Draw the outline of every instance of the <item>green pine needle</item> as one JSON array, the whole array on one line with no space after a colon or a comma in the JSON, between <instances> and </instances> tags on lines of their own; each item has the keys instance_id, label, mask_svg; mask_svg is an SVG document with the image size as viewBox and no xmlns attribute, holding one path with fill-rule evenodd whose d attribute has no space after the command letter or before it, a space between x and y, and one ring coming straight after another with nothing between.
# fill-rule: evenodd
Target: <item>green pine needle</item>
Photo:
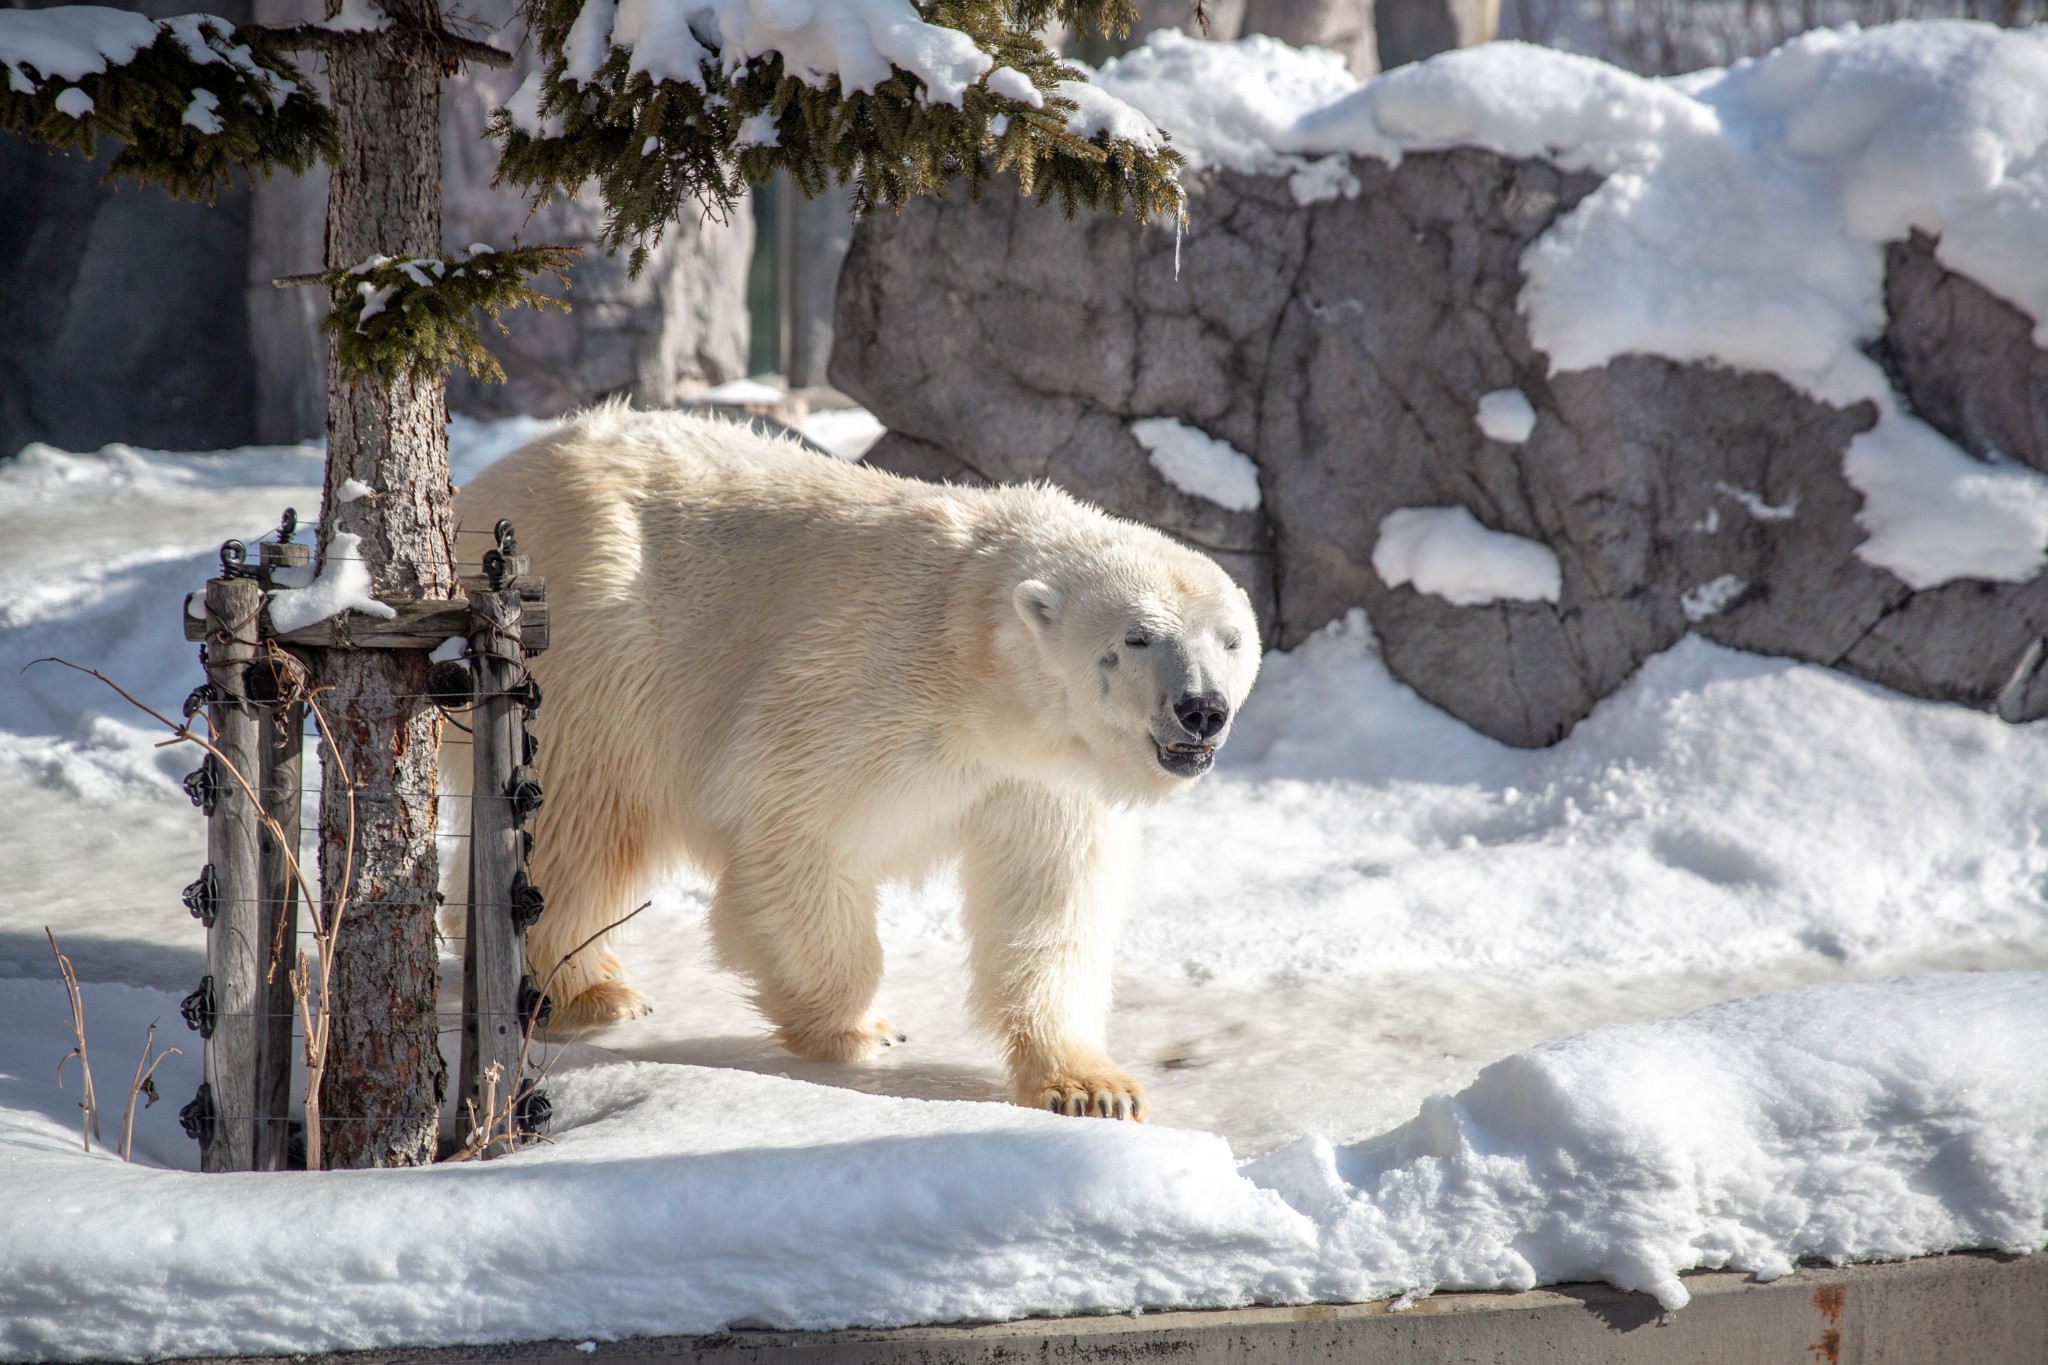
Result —
<instances>
[{"instance_id":1,"label":"green pine needle","mask_svg":"<svg viewBox=\"0 0 2048 1365\"><path fill-rule=\"evenodd\" d=\"M606 209L603 241L609 250L627 246L636 272L669 223L688 213L729 208L745 189L785 170L804 193L814 196L833 183L853 185L856 213L897 206L962 179L975 199L996 173L1010 172L1041 204L1056 197L1066 215L1100 207L1145 218L1182 212L1179 153L1066 130L1072 103L1053 93L1059 82L1085 76L1044 47L1034 29L1051 16L1099 28L1126 29L1134 12L1129 0L922 0L924 19L966 32L995 60L1025 75L1045 99L1041 110L974 85L958 107L929 102L921 81L899 68L871 92L843 93L836 80L819 89L785 73L779 56L757 60L731 74L706 64L697 85L630 72L630 54L614 48L589 83L565 82L564 44L585 0L528 0L526 16L546 61L538 111L545 136L521 128L504 109L494 113L491 130L502 146L499 179L527 188L540 203L595 181ZM773 121L773 146L740 142L742 128L764 113Z\"/></svg>"},{"instance_id":2,"label":"green pine needle","mask_svg":"<svg viewBox=\"0 0 2048 1365\"><path fill-rule=\"evenodd\" d=\"M527 279L546 271L567 287L566 268L579 248L537 245L504 251L476 250L456 261L404 256L377 258L354 267L331 270L321 275L334 304L322 327L336 338L337 364L343 378L351 382L371 379L390 384L406 373L443 372L459 363L477 379L502 383L505 372L483 346L476 314L480 311L497 324L502 310L522 306L567 311L567 303L534 290Z\"/></svg>"},{"instance_id":3,"label":"green pine needle","mask_svg":"<svg viewBox=\"0 0 2048 1365\"><path fill-rule=\"evenodd\" d=\"M14 80L0 80L0 130L21 132L52 147L93 155L97 138L103 135L124 144L109 167L108 178L128 177L159 186L180 197L210 201L236 170L267 175L278 168L297 173L337 154L333 119L289 58L261 46L260 30L233 30L226 21L210 16L186 16L161 22L156 40L127 62L71 82L55 77L34 79L30 90L17 89ZM211 61L194 58L193 44L201 44Z\"/></svg>"}]
</instances>

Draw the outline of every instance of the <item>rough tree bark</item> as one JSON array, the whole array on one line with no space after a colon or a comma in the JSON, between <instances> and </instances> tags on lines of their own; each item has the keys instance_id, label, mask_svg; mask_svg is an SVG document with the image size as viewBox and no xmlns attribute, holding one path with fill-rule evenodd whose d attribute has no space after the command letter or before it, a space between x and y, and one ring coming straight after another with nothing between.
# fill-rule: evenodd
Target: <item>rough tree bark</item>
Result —
<instances>
[{"instance_id":1,"label":"rough tree bark","mask_svg":"<svg viewBox=\"0 0 2048 1365\"><path fill-rule=\"evenodd\" d=\"M324 1162L329 1167L413 1165L433 1160L445 1070L437 1042L436 823L438 715L424 696L427 657L415 650L324 651L318 671L336 748L326 755L320 823L320 871L329 895L346 880L350 891L335 961L333 1029L322 1095ZM325 258L329 268L351 266L377 254L440 253L440 60L415 34L440 27L436 0L380 0L394 27L329 51L327 63L342 152L330 179ZM439 376L347 383L338 378L330 342L328 440L321 537L323 561L339 532L359 535L378 598L452 597L455 555L443 385ZM345 502L336 493L349 478L368 484L371 495ZM352 857L343 771L355 784Z\"/></svg>"}]
</instances>

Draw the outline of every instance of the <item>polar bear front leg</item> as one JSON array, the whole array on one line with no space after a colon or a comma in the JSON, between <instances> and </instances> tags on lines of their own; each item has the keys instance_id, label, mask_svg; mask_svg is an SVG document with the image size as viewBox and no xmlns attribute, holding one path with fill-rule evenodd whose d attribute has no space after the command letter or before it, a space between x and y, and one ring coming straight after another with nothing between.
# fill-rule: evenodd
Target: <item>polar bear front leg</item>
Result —
<instances>
[{"instance_id":1,"label":"polar bear front leg","mask_svg":"<svg viewBox=\"0 0 2048 1365\"><path fill-rule=\"evenodd\" d=\"M882 952L876 925L876 888L844 875L823 850L780 847L729 864L718 879L709 915L712 943L723 965L752 981L754 1002L773 1027L774 1036L787 1050L815 1061L865 1061L905 1038L872 1008L882 973Z\"/></svg>"},{"instance_id":2,"label":"polar bear front leg","mask_svg":"<svg viewBox=\"0 0 2048 1365\"><path fill-rule=\"evenodd\" d=\"M996 788L971 811L962 829L961 872L975 1014L1005 1045L1014 1098L1020 1104L1072 1115L1145 1120L1148 1110L1141 1085L1113 1063L1104 1051L1118 903L1129 833L1107 807L1085 795L1056 792L1035 784L1011 781Z\"/></svg>"}]
</instances>

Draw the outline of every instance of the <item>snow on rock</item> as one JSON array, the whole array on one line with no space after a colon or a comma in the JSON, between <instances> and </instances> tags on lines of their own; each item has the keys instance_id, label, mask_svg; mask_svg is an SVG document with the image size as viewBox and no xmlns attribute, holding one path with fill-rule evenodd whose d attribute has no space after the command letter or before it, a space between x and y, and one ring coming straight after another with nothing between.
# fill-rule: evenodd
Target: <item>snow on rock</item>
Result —
<instances>
[{"instance_id":1,"label":"snow on rock","mask_svg":"<svg viewBox=\"0 0 2048 1365\"><path fill-rule=\"evenodd\" d=\"M1489 439L1510 444L1524 443L1533 432L1536 422L1536 413L1528 398L1519 389L1503 389L1487 393L1480 398L1476 413L1476 423Z\"/></svg>"},{"instance_id":2,"label":"snow on rock","mask_svg":"<svg viewBox=\"0 0 2048 1365\"><path fill-rule=\"evenodd\" d=\"M1840 1263L1975 1246L2024 1254L2048 1241L2048 1069L2038 1065L2039 1040L2048 1036L2048 975L2036 973L1933 974L1885 982L1808 988L1729 1002L1658 1023L1609 1027L1535 1048L1489 1066L1461 1093L1429 1099L1413 1121L1376 1139L1342 1150L1314 1137L1253 1164L1245 1174L1315 1221L1325 1253L1321 1295L1368 1298L1395 1282L1407 1288L1519 1288L1591 1278L1650 1293L1669 1311L1689 1302L1679 1270L1722 1266L1776 1279L1804 1255Z\"/></svg>"},{"instance_id":3,"label":"snow on rock","mask_svg":"<svg viewBox=\"0 0 2048 1365\"><path fill-rule=\"evenodd\" d=\"M1251 459L1228 443L1171 417L1140 419L1129 424L1132 436L1147 450L1150 462L1174 487L1233 511L1257 510L1261 501L1257 468Z\"/></svg>"},{"instance_id":4,"label":"snow on rock","mask_svg":"<svg viewBox=\"0 0 2048 1365\"><path fill-rule=\"evenodd\" d=\"M788 74L821 89L835 78L846 93L872 91L898 67L920 79L934 101L959 107L966 89L992 70L994 60L961 31L924 21L909 0L840 0L822 7L810 0L699 0L685 7L656 0L587 0L565 41L566 79L577 84L591 80L615 46L632 54L630 69L654 78L703 86L702 68L711 65L732 73L758 58L779 53Z\"/></svg>"},{"instance_id":5,"label":"snow on rock","mask_svg":"<svg viewBox=\"0 0 2048 1365\"><path fill-rule=\"evenodd\" d=\"M1681 595L1681 607L1687 619L1695 623L1708 619L1718 614L1745 592L1749 586L1746 581L1732 574L1724 574L1692 588Z\"/></svg>"},{"instance_id":6,"label":"snow on rock","mask_svg":"<svg viewBox=\"0 0 2048 1365\"><path fill-rule=\"evenodd\" d=\"M1463 607L1503 600L1559 600L1562 573L1554 551L1538 542L1482 526L1467 507L1409 508L1389 513L1382 521L1372 556L1373 568L1391 588L1411 583L1418 592L1433 593Z\"/></svg>"},{"instance_id":7,"label":"snow on rock","mask_svg":"<svg viewBox=\"0 0 2048 1365\"><path fill-rule=\"evenodd\" d=\"M282 635L353 610L381 619L394 619L396 610L372 596L372 576L361 551L361 538L353 533L335 532L328 540L317 574L304 583L272 592L267 603L272 629ZM288 582L311 571L286 569L273 572L275 580Z\"/></svg>"},{"instance_id":8,"label":"snow on rock","mask_svg":"<svg viewBox=\"0 0 2048 1365\"><path fill-rule=\"evenodd\" d=\"M0 1204L0 1355L19 1360L127 1358L710 1332L741 1325L798 1329L1385 1296L1600 1278L1683 1307L1682 1269L1721 1265L1776 1277L1804 1254L1839 1262L1975 1246L2021 1253L2041 1246L2048 1203L2048 1077L2036 1054L2048 1026L2048 973L1937 974L1746 998L1662 1022L1604 1028L1507 1057L1389 1133L1347 1148L1313 1136L1240 1169L1223 1141L1207 1134L1064 1119L1004 1105L889 1099L747 1073L648 1063L602 1063L556 1073L554 1144L486 1165L298 1176L206 1176L157 1164L177 1149L169 1115L146 1114L139 1165L80 1153L71 1099L40 1078L44 1054L64 1047L57 985L0 981L0 1008L21 1024L0 1035L0 1158L15 1195ZM169 992L88 987L88 1022L123 1037L176 1006ZM171 1094L197 1082L195 1057L166 1065Z\"/></svg>"},{"instance_id":9,"label":"snow on rock","mask_svg":"<svg viewBox=\"0 0 2048 1365\"><path fill-rule=\"evenodd\" d=\"M797 426L805 438L843 460L858 462L885 433L883 426L864 408L815 409L798 421Z\"/></svg>"},{"instance_id":10,"label":"snow on rock","mask_svg":"<svg viewBox=\"0 0 2048 1365\"><path fill-rule=\"evenodd\" d=\"M1164 33L1104 70L1101 85L1150 114L1194 162L1278 174L1318 156L1357 155L1397 162L1404 153L1470 146L1600 174L1606 180L1527 250L1521 307L1554 372L1593 368L1631 352L1773 372L1825 403L1876 402L1881 420L1843 463L1866 502L1863 558L1918 588L1960 577L2023 580L2047 565L2048 479L2021 469L1991 479L1931 430L1913 431L1882 370L1861 348L1883 329L1883 246L1916 229L1939 238L1938 260L2031 315L2038 346L2048 340L2048 76L2048 30L1936 21L1806 33L1756 60L1675 80L1645 79L1589 58L1506 41L1449 53L1340 90L1341 67L1265 40L1211 45Z\"/></svg>"}]
</instances>

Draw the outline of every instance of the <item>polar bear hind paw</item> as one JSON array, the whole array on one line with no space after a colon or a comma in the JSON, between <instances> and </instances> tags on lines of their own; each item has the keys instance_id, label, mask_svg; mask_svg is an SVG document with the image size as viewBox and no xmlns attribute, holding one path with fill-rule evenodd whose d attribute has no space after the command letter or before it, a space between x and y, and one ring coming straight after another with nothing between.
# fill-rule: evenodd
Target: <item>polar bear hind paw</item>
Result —
<instances>
[{"instance_id":1,"label":"polar bear hind paw","mask_svg":"<svg viewBox=\"0 0 2048 1365\"><path fill-rule=\"evenodd\" d=\"M1019 1103L1072 1117L1094 1117L1143 1122L1150 1116L1142 1085L1120 1071L1108 1069L1097 1072L1073 1072L1044 1077L1034 1086L1020 1087Z\"/></svg>"},{"instance_id":2,"label":"polar bear hind paw","mask_svg":"<svg viewBox=\"0 0 2048 1365\"><path fill-rule=\"evenodd\" d=\"M651 1002L639 992L616 980L598 981L569 1001L553 1005L544 1034L551 1038L568 1037L611 1024L629 1021L650 1015L654 1011Z\"/></svg>"},{"instance_id":3,"label":"polar bear hind paw","mask_svg":"<svg viewBox=\"0 0 2048 1365\"><path fill-rule=\"evenodd\" d=\"M907 1035L884 1018L876 1016L851 1029L800 1031L786 1027L777 1029L777 1039L786 1049L808 1060L838 1062L856 1062L870 1060L888 1050L907 1041Z\"/></svg>"}]
</instances>

